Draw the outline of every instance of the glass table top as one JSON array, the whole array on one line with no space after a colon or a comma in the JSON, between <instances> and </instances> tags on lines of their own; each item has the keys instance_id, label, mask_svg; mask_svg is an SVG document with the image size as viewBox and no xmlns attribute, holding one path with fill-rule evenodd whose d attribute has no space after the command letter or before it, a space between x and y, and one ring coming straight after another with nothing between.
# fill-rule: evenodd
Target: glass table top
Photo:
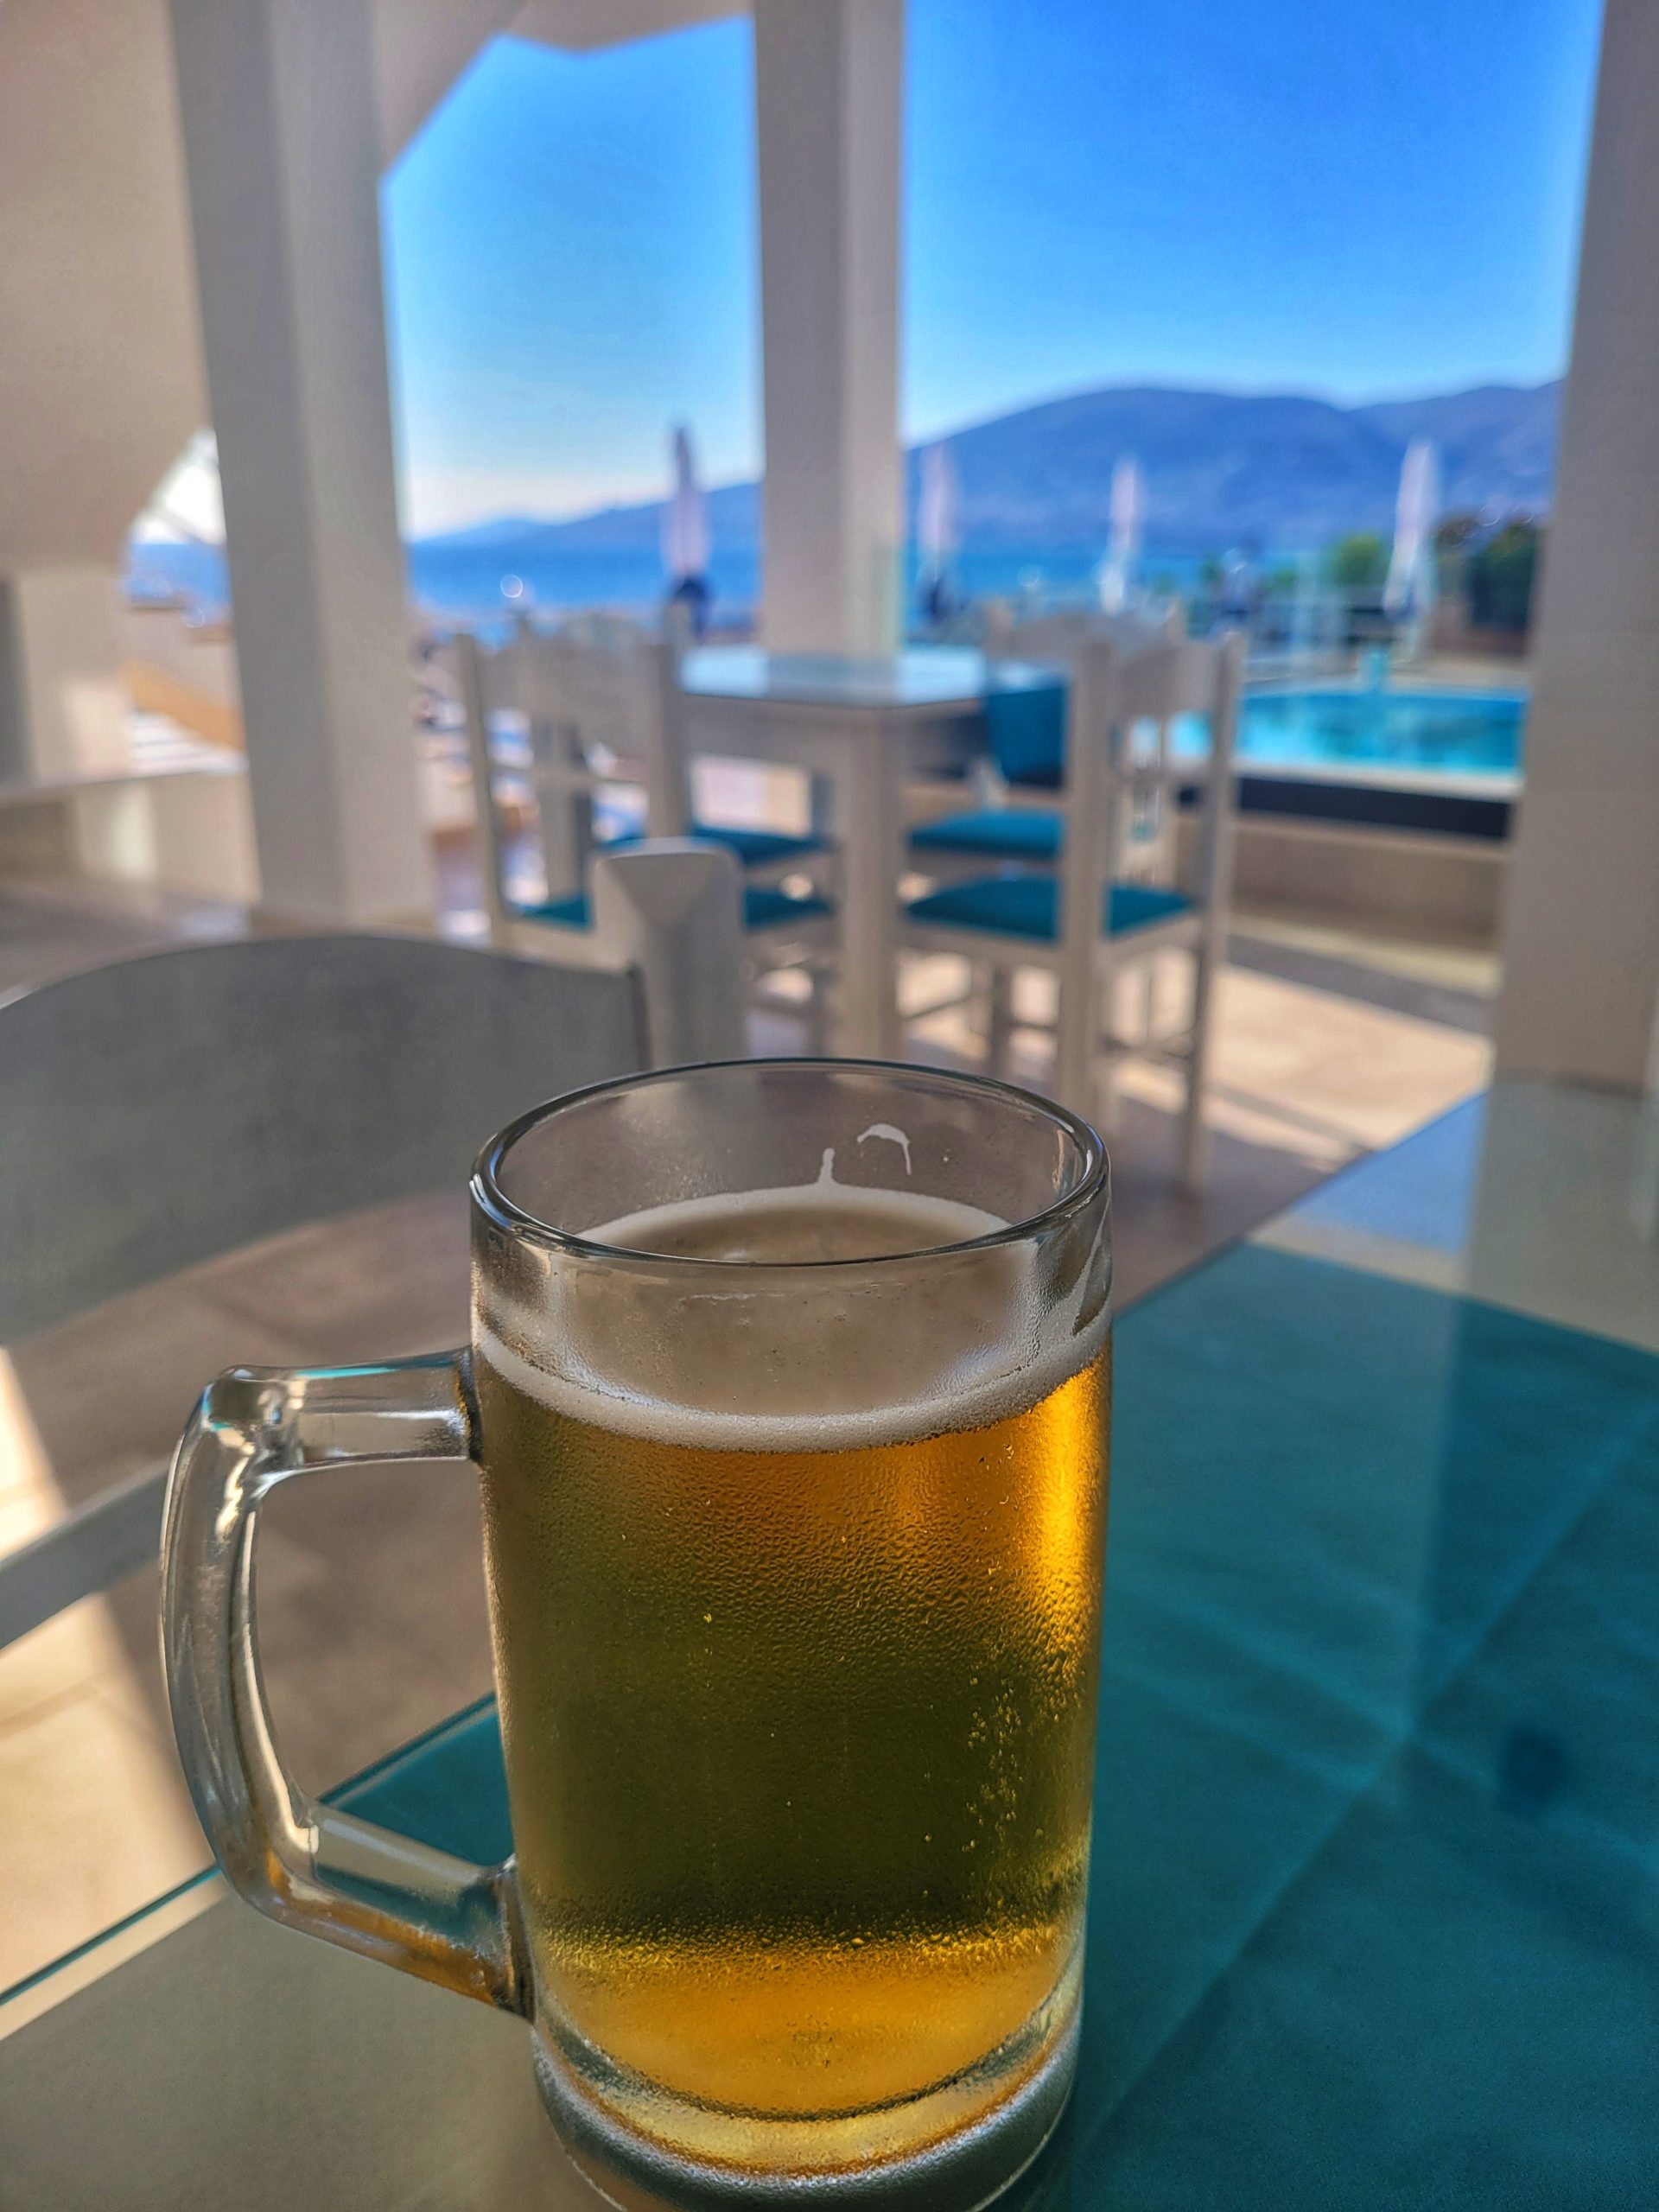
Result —
<instances>
[{"instance_id":1,"label":"glass table top","mask_svg":"<svg viewBox=\"0 0 1659 2212\"><path fill-rule=\"evenodd\" d=\"M977 705L986 689L986 664L978 652L945 647L920 647L888 656L866 658L836 654L771 653L754 646L702 647L686 654L682 664L681 683L686 693L710 699L880 710Z\"/></svg>"},{"instance_id":2,"label":"glass table top","mask_svg":"<svg viewBox=\"0 0 1659 2212\"><path fill-rule=\"evenodd\" d=\"M1510 1085L1351 1171L1247 1241L1122 1316L1084 2047L1077 2091L1059 2136L1007 2202L1046 2212L1153 2212L1153 2208L1627 2207L1659 2200L1659 1270L1650 1118L1619 1098ZM584 2202L539 2115L518 2025L264 1923L207 1882L0 2005L0 2202L497 2207ZM505 1834L493 1713L472 1711L353 1787L360 1810L470 1856L501 1848Z\"/></svg>"}]
</instances>

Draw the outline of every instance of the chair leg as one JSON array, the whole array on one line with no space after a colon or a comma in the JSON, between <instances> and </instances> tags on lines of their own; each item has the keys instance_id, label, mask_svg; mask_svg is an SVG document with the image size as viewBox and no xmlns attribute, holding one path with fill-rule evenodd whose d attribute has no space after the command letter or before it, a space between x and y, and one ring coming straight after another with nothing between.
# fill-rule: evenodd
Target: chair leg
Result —
<instances>
[{"instance_id":1,"label":"chair leg","mask_svg":"<svg viewBox=\"0 0 1659 2212\"><path fill-rule=\"evenodd\" d=\"M830 1026L830 993L828 975L817 966L808 966L809 990L804 1014L804 1039L805 1057L816 1058L823 1058L828 1054Z\"/></svg>"},{"instance_id":2,"label":"chair leg","mask_svg":"<svg viewBox=\"0 0 1659 2212\"><path fill-rule=\"evenodd\" d=\"M1064 1104L1091 1122L1095 1115L1094 1083L1100 1057L1097 1048L1101 998L1095 979L1086 975L1077 977L1061 976L1057 1013L1054 1096Z\"/></svg>"},{"instance_id":3,"label":"chair leg","mask_svg":"<svg viewBox=\"0 0 1659 2212\"><path fill-rule=\"evenodd\" d=\"M1203 1189L1208 1166L1209 1131L1203 1116L1208 1075L1210 1019L1212 996L1212 956L1206 947L1196 954L1193 972L1192 1023L1186 1068L1186 1088L1180 1135L1180 1179L1183 1189L1195 1194Z\"/></svg>"},{"instance_id":4,"label":"chair leg","mask_svg":"<svg viewBox=\"0 0 1659 2212\"><path fill-rule=\"evenodd\" d=\"M1090 1117L1098 1133L1108 1141L1115 1140L1119 1133L1121 1095L1116 1065L1109 1059L1095 1071L1092 1094L1095 1110Z\"/></svg>"},{"instance_id":5,"label":"chair leg","mask_svg":"<svg viewBox=\"0 0 1659 2212\"><path fill-rule=\"evenodd\" d=\"M1182 1117L1180 1187L1190 1194L1201 1193L1206 1179L1209 1158L1209 1131L1203 1115L1203 1088L1193 1070L1189 1067L1187 1096Z\"/></svg>"},{"instance_id":6,"label":"chair leg","mask_svg":"<svg viewBox=\"0 0 1659 2212\"><path fill-rule=\"evenodd\" d=\"M999 965L990 968L988 989L987 1070L994 1077L1007 1077L1013 1029L1013 971Z\"/></svg>"}]
</instances>

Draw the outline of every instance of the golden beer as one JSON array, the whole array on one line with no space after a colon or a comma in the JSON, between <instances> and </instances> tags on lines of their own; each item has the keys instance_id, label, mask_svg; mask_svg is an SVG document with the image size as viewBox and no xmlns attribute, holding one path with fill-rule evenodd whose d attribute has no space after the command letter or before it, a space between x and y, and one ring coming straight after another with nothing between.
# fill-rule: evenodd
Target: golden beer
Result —
<instances>
[{"instance_id":1,"label":"golden beer","mask_svg":"<svg viewBox=\"0 0 1659 2212\"><path fill-rule=\"evenodd\" d=\"M818 1186L695 1200L587 1232L596 1244L677 1259L760 1263L770 1300L746 1319L690 1289L664 1314L658 1282L613 1268L597 1298L512 1332L482 1316L475 1338L487 1568L520 1896L544 2018L567 2062L619 2120L646 2128L669 2100L676 2141L715 2164L765 2166L825 2170L912 2151L988 2110L1041 2060L1072 2011L1088 1859L1110 1362L1103 1311L1063 1343L1009 1354L1010 1317L1032 1301L1017 1254L981 1255L897 1311L850 1287L838 1305L791 1295L790 1264L918 1252L982 1236L990 1218L954 1202ZM966 1365L938 1349L956 1338L982 1348Z\"/></svg>"}]
</instances>

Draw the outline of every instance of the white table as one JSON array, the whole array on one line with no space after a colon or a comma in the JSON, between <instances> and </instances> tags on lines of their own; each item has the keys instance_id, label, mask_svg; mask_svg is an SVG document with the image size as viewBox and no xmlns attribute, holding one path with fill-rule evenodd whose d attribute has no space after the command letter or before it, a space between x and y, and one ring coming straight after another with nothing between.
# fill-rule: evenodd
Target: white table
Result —
<instances>
[{"instance_id":1,"label":"white table","mask_svg":"<svg viewBox=\"0 0 1659 2212\"><path fill-rule=\"evenodd\" d=\"M906 771L963 764L982 750L986 664L978 652L925 647L881 658L769 653L757 647L708 647L687 654L681 671L688 711L688 741L692 751L799 767L828 785L843 861L841 911L842 985L836 1029L836 1046L849 1055L893 1058L899 1048L895 982L898 941L897 888L904 853L903 782Z\"/></svg>"}]
</instances>

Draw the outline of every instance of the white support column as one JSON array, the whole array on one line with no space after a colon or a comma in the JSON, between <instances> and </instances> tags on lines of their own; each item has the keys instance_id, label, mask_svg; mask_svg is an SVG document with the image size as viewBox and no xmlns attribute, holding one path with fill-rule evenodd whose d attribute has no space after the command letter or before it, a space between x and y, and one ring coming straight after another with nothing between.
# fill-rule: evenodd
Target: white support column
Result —
<instances>
[{"instance_id":1,"label":"white support column","mask_svg":"<svg viewBox=\"0 0 1659 2212\"><path fill-rule=\"evenodd\" d=\"M898 643L904 486L898 420L899 297L904 0L753 0L765 423L763 640L771 649L889 652Z\"/></svg>"},{"instance_id":2,"label":"white support column","mask_svg":"<svg viewBox=\"0 0 1659 2212\"><path fill-rule=\"evenodd\" d=\"M265 905L275 912L356 923L415 916L431 906L430 862L420 818L411 715L404 575L396 505L378 215L378 134L373 29L367 0L172 0L173 29L213 417L218 437L251 793Z\"/></svg>"},{"instance_id":3,"label":"white support column","mask_svg":"<svg viewBox=\"0 0 1659 2212\"><path fill-rule=\"evenodd\" d=\"M1554 500L1549 529L1518 842L1510 867L1503 990L1496 1024L1498 1069L1637 1088L1646 1077L1659 988L1659 11L1651 0L1607 0L1587 190L1572 360L1564 402Z\"/></svg>"}]
</instances>

